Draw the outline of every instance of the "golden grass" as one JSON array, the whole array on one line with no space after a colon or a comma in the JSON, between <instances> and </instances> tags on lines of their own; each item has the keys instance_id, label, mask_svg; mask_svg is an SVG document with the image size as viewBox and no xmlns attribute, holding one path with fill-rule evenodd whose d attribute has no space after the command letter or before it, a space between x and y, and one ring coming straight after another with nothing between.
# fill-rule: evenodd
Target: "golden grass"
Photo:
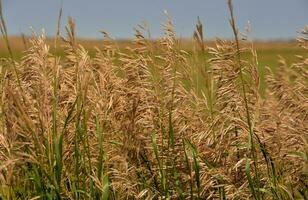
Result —
<instances>
[{"instance_id":1,"label":"golden grass","mask_svg":"<svg viewBox=\"0 0 308 200\"><path fill-rule=\"evenodd\" d=\"M81 44L75 39L74 24L71 19L67 28L67 36L62 44L65 52L61 59L50 52L50 44L43 34L32 38L26 52L19 62L6 57L1 59L0 88L1 100L0 131L0 198L7 199L275 199L308 199L307 176L308 129L307 116L307 92L308 58L303 56L289 66L282 58L274 73L268 68L265 74L266 86L264 98L260 97L260 78L256 51L251 45L243 46L238 42L235 22L232 16L235 41L217 40L213 47L204 47L201 23L197 26L193 51L189 53L180 47L170 19L164 26L165 36L154 44L143 35L143 29L137 29L135 43L124 51L106 35L104 44L92 58ZM303 32L298 44L308 49L308 29ZM208 52L211 57L197 56ZM244 59L241 55L245 53L252 55Z\"/></svg>"}]
</instances>

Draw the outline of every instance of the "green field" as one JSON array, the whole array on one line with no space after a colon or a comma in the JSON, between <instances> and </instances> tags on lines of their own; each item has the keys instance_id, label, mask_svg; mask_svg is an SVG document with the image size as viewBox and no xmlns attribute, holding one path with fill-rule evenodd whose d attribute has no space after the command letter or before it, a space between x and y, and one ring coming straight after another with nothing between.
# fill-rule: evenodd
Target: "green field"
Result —
<instances>
[{"instance_id":1,"label":"green field","mask_svg":"<svg viewBox=\"0 0 308 200\"><path fill-rule=\"evenodd\" d=\"M259 66L263 68L264 66L275 67L279 64L279 55L286 60L287 64L290 64L297 60L296 56L298 55L302 56L306 54L305 49L298 47L298 44L294 41L271 41L265 42L255 41L254 45L258 55ZM14 54L15 58L19 60L22 56L24 52L30 44L28 38L25 45L21 37L10 37L9 40L11 44ZM82 39L78 40L78 43L85 47L89 52L92 57L95 53L95 47L102 48L105 44L103 40L93 40ZM134 47L134 44L132 40L120 40L115 42L118 46L124 52L127 47ZM55 53L56 55L63 56L63 49L61 49L62 42L58 45L60 46L56 52L53 47L54 45L54 39L50 38L46 42L51 49L51 53ZM184 40L184 42L180 42L180 48L190 52L192 51L193 42L189 40ZM4 41L0 38L0 57L9 57L9 55L6 47ZM215 40L210 42L206 42L205 45L211 47L215 46Z\"/></svg>"}]
</instances>

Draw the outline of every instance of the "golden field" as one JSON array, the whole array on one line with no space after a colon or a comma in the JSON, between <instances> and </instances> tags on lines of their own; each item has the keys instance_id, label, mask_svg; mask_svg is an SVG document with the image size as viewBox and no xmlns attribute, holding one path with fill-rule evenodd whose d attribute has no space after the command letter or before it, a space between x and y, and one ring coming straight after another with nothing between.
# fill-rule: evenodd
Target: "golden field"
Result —
<instances>
[{"instance_id":1,"label":"golden field","mask_svg":"<svg viewBox=\"0 0 308 200\"><path fill-rule=\"evenodd\" d=\"M1 42L0 103L0 199L166 199L252 199L261 200L308 199L308 93L307 89L308 63L308 28L304 29L297 41L285 42L240 42L230 0L231 26L234 33L234 40L203 41L202 23L198 23L192 40L178 39L169 18L163 27L164 36L154 41L146 38L142 28L136 30L136 38L131 41L114 41L105 33L101 41L76 39L74 22L69 18L66 35L61 39L48 39L43 34L24 40L20 37L7 37L3 20L1 25L3 38Z\"/></svg>"}]
</instances>

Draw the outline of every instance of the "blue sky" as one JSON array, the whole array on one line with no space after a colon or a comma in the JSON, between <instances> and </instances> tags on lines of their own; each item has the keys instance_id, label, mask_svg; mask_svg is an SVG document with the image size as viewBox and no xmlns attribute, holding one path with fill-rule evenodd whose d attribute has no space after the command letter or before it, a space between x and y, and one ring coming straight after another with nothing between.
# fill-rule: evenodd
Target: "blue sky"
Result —
<instances>
[{"instance_id":1,"label":"blue sky","mask_svg":"<svg viewBox=\"0 0 308 200\"><path fill-rule=\"evenodd\" d=\"M98 30L105 30L111 34L114 38L131 38L134 32L133 29L138 24L145 22L149 25L152 37L159 37L161 34L161 24L167 20L162 11L167 10L174 22L175 28L178 36L185 37L191 37L198 15L204 25L207 38L222 37L228 38L232 36L228 20L229 16L226 0L116 0L2 0L4 13L7 23L9 34L31 33L29 27L32 26L38 33L43 27L47 35L51 36L56 32L57 17L60 7L63 6L62 28L66 24L67 16L72 16L76 23L77 31L77 35L81 37L96 38L102 37ZM235 13L237 18L237 22L240 29L244 30L249 20L252 30L250 36L255 39L285 39L297 37L297 31L308 24L308 0L234 0Z\"/></svg>"}]
</instances>

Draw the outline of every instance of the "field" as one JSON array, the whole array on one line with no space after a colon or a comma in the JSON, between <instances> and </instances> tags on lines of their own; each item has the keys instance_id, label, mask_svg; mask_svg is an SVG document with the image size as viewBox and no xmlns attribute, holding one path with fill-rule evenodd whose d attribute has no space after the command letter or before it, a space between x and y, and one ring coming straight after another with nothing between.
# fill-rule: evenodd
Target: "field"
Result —
<instances>
[{"instance_id":1,"label":"field","mask_svg":"<svg viewBox=\"0 0 308 200\"><path fill-rule=\"evenodd\" d=\"M155 41L145 38L146 31L140 26L133 41L114 41L106 33L101 41L76 39L74 22L69 18L66 36L47 39L43 34L24 40L20 37L9 37L6 33L4 20L1 24L2 38L0 45L0 131L0 199L147 199L250 199L261 200L308 199L308 93L307 89L308 67L308 27L302 31L298 41L278 42L240 42L233 15L232 6L229 0L231 27L235 35L233 40L204 41L201 22L197 24L193 40L178 39L169 18L163 27L164 37Z\"/></svg>"},{"instance_id":2,"label":"field","mask_svg":"<svg viewBox=\"0 0 308 200\"><path fill-rule=\"evenodd\" d=\"M259 66L269 66L273 67L278 65L279 57L280 56L286 59L289 65L295 61L296 61L296 55L304 55L307 51L304 49L299 47L296 41L282 41L254 41L254 47L257 52L259 56ZM23 36L16 36L14 37L9 37L10 42L14 53L15 59L20 60L24 52L30 44L28 40L32 39L28 37L23 39ZM77 39L78 43L84 47L88 51L92 57L95 53L95 47L102 49L106 43L103 39L99 40L89 39ZM191 52L193 48L194 42L193 40L183 39L179 41L179 46L187 52ZM127 47L132 48L136 45L132 41L128 40L116 40L118 46L123 52ZM51 47L51 52L63 57L64 51L60 48L55 52L54 47L55 38L47 38L45 43ZM9 54L5 45L4 39L0 38L0 57L9 57ZM215 41L205 41L205 46L210 47L215 47ZM63 42L60 41L59 47L63 45ZM158 41L151 41L154 45Z\"/></svg>"}]
</instances>

